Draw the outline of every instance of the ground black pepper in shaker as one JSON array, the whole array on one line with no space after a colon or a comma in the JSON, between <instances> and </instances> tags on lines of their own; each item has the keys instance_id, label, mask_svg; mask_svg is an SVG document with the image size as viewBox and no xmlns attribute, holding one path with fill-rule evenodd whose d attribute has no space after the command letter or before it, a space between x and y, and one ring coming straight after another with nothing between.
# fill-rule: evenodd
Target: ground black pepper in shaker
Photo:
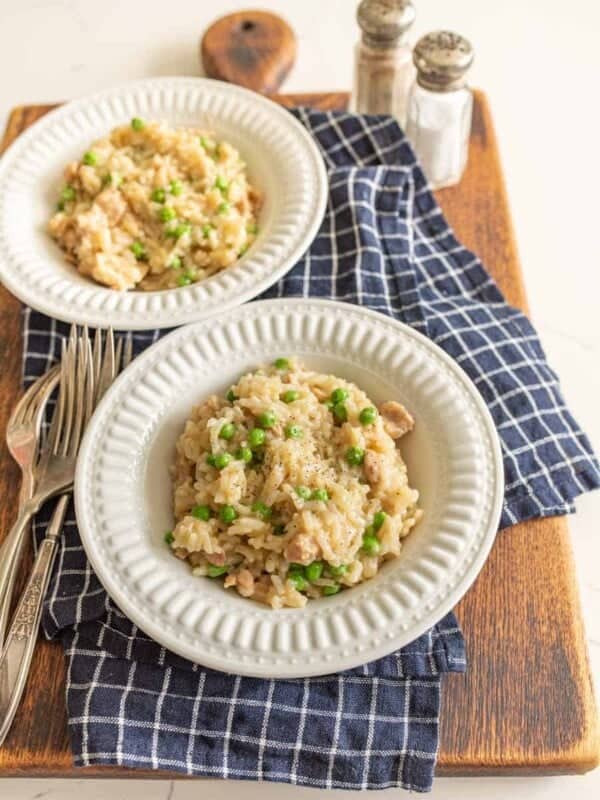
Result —
<instances>
[{"instance_id":1,"label":"ground black pepper in shaker","mask_svg":"<svg viewBox=\"0 0 600 800\"><path fill-rule=\"evenodd\" d=\"M358 113L389 114L397 118L401 125L405 124L408 94L414 75L411 49L408 41L409 31L415 19L415 10L411 0L362 0L357 11L357 19L362 31L362 36L356 47L354 89L352 106Z\"/></svg>"}]
</instances>

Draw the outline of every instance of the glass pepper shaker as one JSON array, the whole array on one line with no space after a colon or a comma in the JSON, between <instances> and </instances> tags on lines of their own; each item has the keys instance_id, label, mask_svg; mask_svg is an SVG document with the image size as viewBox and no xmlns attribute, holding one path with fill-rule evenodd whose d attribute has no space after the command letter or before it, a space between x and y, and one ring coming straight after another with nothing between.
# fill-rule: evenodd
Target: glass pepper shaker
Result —
<instances>
[{"instance_id":1,"label":"glass pepper shaker","mask_svg":"<svg viewBox=\"0 0 600 800\"><path fill-rule=\"evenodd\" d=\"M355 73L352 109L360 113L379 114L391 114L404 126L406 114L408 95L414 76L411 48L408 42L408 32L415 19L415 10L411 0L362 0L357 11L357 19L363 35L356 46L355 57Z\"/></svg>"},{"instance_id":2,"label":"glass pepper shaker","mask_svg":"<svg viewBox=\"0 0 600 800\"><path fill-rule=\"evenodd\" d=\"M438 31L422 37L414 47L413 58L417 71L417 75L409 96L406 132L413 145L433 189L454 185L459 182L466 166L472 113L472 94L466 83L466 74L473 61L473 50L471 45L463 36L447 31Z\"/></svg>"}]
</instances>

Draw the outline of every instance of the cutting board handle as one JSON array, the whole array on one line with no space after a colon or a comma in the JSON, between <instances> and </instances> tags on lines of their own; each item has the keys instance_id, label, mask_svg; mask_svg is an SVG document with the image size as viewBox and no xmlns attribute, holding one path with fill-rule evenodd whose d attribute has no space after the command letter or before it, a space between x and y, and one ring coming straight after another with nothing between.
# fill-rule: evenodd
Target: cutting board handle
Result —
<instances>
[{"instance_id":1,"label":"cutting board handle","mask_svg":"<svg viewBox=\"0 0 600 800\"><path fill-rule=\"evenodd\" d=\"M246 10L224 16L216 20L205 32L200 43L200 55L205 74L210 77L236 84L267 95L277 92L294 64L296 53L296 37L291 27L279 16L268 12L256 10Z\"/></svg>"}]
</instances>

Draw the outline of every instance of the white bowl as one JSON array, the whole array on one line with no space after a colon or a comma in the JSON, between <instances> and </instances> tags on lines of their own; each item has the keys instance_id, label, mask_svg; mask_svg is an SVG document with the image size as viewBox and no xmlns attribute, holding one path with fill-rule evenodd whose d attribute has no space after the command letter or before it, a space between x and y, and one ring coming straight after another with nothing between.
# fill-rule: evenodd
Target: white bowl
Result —
<instances>
[{"instance_id":1,"label":"white bowl","mask_svg":"<svg viewBox=\"0 0 600 800\"><path fill-rule=\"evenodd\" d=\"M330 673L371 661L415 639L447 613L466 591L484 563L497 530L503 494L503 469L497 433L483 400L464 372L433 343L407 326L360 307L327 301L294 299L256 302L170 334L137 358L105 395L86 432L77 468L75 494L77 518L84 547L99 578L118 606L146 633L171 650L191 660L222 671L267 677L295 677ZM213 392L224 392L244 372L281 355L298 354L309 366L356 382L377 402L398 397L416 415L416 429L401 442L411 484L420 490L424 517L405 541L400 558L387 562L373 579L332 597L310 601L304 609L272 610L224 589L220 582L192 576L189 566L175 559L162 538L172 526L172 489L168 470L174 459L175 443L192 406Z\"/></svg>"},{"instance_id":2,"label":"white bowl","mask_svg":"<svg viewBox=\"0 0 600 800\"><path fill-rule=\"evenodd\" d=\"M235 306L263 292L297 262L316 234L324 213L328 190L324 163L318 148L304 127L284 108L248 90L216 81L197 78L161 78L131 83L71 102L47 115L18 138L0 159L0 281L23 302L50 316L70 322L120 329L149 329L174 326L201 319L213 312ZM103 287L77 272L45 230L63 182L62 171L69 161L80 157L91 142L136 116L183 126L207 125L237 148L248 165L249 180L264 194L265 202L260 214L260 232L255 243L236 265L192 286L156 292L120 292Z\"/></svg>"}]
</instances>

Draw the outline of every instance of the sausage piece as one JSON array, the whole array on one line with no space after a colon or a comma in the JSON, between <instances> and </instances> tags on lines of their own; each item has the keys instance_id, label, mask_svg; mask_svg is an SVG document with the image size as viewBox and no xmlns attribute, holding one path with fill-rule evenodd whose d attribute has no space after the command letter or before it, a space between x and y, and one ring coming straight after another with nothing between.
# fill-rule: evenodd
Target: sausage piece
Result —
<instances>
[{"instance_id":1,"label":"sausage piece","mask_svg":"<svg viewBox=\"0 0 600 800\"><path fill-rule=\"evenodd\" d=\"M307 564L311 562L318 556L319 550L319 545L310 534L296 534L287 545L284 552L285 557L288 561L296 563Z\"/></svg>"},{"instance_id":2,"label":"sausage piece","mask_svg":"<svg viewBox=\"0 0 600 800\"><path fill-rule=\"evenodd\" d=\"M393 439L397 439L409 432L414 428L414 419L404 406L394 400L382 403L379 407L379 411L382 417L385 430Z\"/></svg>"}]
</instances>

